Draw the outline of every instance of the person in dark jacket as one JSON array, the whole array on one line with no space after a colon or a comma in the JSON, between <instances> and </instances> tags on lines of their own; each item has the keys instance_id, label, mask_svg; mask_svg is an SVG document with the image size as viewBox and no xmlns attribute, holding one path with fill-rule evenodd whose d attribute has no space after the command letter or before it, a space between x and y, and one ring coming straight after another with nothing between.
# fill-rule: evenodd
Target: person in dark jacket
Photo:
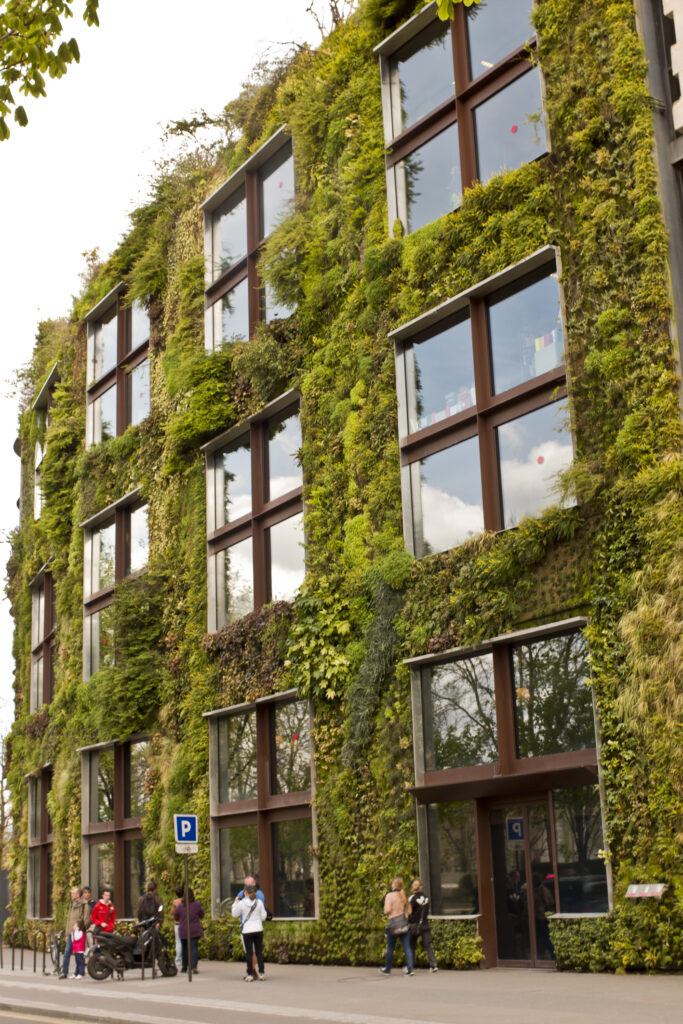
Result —
<instances>
[{"instance_id":1,"label":"person in dark jacket","mask_svg":"<svg viewBox=\"0 0 683 1024\"><path fill-rule=\"evenodd\" d=\"M411 886L411 894L409 898L410 908L410 915L408 919L410 927L410 938L414 959L418 940L421 940L428 958L430 972L436 972L438 968L431 941L431 928L429 920L429 898L424 894L421 879L415 879Z\"/></svg>"},{"instance_id":2,"label":"person in dark jacket","mask_svg":"<svg viewBox=\"0 0 683 1024\"><path fill-rule=\"evenodd\" d=\"M200 919L204 916L204 910L200 902L195 899L192 889L189 889L189 943L188 943L187 914L185 898L177 905L174 911L174 919L179 926L179 935L182 945L182 971L187 973L188 963L188 946L189 944L189 958L193 972L197 972L198 954L198 939L203 936L203 930Z\"/></svg>"},{"instance_id":3,"label":"person in dark jacket","mask_svg":"<svg viewBox=\"0 0 683 1024\"><path fill-rule=\"evenodd\" d=\"M141 921L157 915L161 902L157 894L157 887L155 881L148 881L145 894L141 897L138 903L137 914L138 920Z\"/></svg>"}]
</instances>

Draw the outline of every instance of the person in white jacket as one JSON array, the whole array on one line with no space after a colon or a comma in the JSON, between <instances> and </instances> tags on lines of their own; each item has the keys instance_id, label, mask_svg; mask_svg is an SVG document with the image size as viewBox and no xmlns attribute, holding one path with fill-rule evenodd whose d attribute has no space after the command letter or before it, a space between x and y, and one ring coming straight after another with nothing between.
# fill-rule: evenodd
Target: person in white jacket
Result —
<instances>
[{"instance_id":1,"label":"person in white jacket","mask_svg":"<svg viewBox=\"0 0 683 1024\"><path fill-rule=\"evenodd\" d=\"M244 897L235 899L231 911L233 917L242 919L240 928L245 947L246 965L247 972L244 981L253 982L257 976L261 980L265 980L265 974L263 958L263 923L266 919L267 913L264 903L257 896L256 886L245 885ZM254 968L254 952L258 966L258 976Z\"/></svg>"}]
</instances>

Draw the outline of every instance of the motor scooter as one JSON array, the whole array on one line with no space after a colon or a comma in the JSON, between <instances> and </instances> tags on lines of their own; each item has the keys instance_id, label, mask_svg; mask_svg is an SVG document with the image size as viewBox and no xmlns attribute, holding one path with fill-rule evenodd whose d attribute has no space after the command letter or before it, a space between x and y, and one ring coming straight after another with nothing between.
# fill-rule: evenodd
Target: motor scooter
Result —
<instances>
[{"instance_id":1,"label":"motor scooter","mask_svg":"<svg viewBox=\"0 0 683 1024\"><path fill-rule=\"evenodd\" d=\"M154 959L161 974L167 978L178 974L174 958L165 947L159 931L156 925L164 906L160 906L156 914L141 921L134 925L137 935L122 935L101 931L94 936L94 945L87 958L87 971L91 978L98 981L107 980L115 971L121 980L125 971L131 969L142 968L144 956L144 968L152 968Z\"/></svg>"}]
</instances>

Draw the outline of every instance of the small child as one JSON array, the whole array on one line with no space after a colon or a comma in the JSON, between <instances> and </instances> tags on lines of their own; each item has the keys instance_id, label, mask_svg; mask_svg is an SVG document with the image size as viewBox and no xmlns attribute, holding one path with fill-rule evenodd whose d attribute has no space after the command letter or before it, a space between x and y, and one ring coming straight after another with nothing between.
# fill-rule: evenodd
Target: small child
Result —
<instances>
[{"instance_id":1,"label":"small child","mask_svg":"<svg viewBox=\"0 0 683 1024\"><path fill-rule=\"evenodd\" d=\"M71 976L73 980L78 980L85 975L85 957L86 939L84 921L80 918L75 925L72 934L72 951L75 957L76 964L75 973Z\"/></svg>"}]
</instances>

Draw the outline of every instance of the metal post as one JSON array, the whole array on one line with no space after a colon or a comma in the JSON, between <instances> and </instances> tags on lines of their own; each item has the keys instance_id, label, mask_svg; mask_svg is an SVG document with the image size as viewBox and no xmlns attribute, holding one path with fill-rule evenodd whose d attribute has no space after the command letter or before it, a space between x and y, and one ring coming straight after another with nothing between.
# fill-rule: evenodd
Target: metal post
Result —
<instances>
[{"instance_id":1,"label":"metal post","mask_svg":"<svg viewBox=\"0 0 683 1024\"><path fill-rule=\"evenodd\" d=\"M190 930L190 910L189 891L188 868L188 862L189 856L186 852L184 856L185 899L187 939L186 937L187 967L188 981L192 983L191 949Z\"/></svg>"}]
</instances>

